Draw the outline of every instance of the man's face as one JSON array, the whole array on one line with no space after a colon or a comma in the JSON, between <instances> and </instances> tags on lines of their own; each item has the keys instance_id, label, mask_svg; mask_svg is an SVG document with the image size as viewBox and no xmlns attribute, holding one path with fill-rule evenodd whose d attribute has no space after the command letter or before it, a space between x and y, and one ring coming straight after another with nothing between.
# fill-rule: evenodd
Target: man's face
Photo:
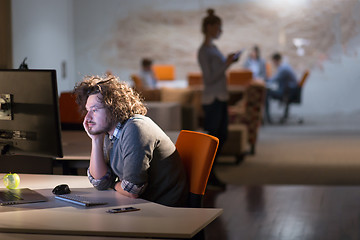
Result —
<instances>
[{"instance_id":1,"label":"man's face","mask_svg":"<svg viewBox=\"0 0 360 240\"><path fill-rule=\"evenodd\" d=\"M276 67L280 67L279 66L281 62L281 60L279 60L273 59L272 61L274 66Z\"/></svg>"},{"instance_id":2,"label":"man's face","mask_svg":"<svg viewBox=\"0 0 360 240\"><path fill-rule=\"evenodd\" d=\"M108 117L108 111L105 107L101 100L102 96L99 92L98 94L94 94L89 96L87 100L86 106L87 113L85 117L85 123L87 127L90 134L95 135L104 133L108 133L112 130L113 126L113 125Z\"/></svg>"}]
</instances>

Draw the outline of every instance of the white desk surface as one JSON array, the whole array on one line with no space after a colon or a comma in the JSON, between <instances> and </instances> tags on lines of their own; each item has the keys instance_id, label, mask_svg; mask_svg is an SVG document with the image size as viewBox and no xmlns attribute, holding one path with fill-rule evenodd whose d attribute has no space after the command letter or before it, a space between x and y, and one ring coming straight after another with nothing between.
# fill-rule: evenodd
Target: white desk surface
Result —
<instances>
[{"instance_id":1,"label":"white desk surface","mask_svg":"<svg viewBox=\"0 0 360 240\"><path fill-rule=\"evenodd\" d=\"M184 89L190 87L191 89L202 90L203 88L203 86L202 85L198 86L189 86L188 81L189 80L183 79L177 79L173 80L161 80L157 81L157 88L167 88L180 89ZM227 86L229 92L241 92L245 91L246 87L242 85L238 85L232 84ZM254 82L260 84L264 84L262 80L254 80Z\"/></svg>"},{"instance_id":2,"label":"white desk surface","mask_svg":"<svg viewBox=\"0 0 360 240\"><path fill-rule=\"evenodd\" d=\"M185 79L177 79L173 80L161 80L157 81L157 88L184 88L188 87L188 81Z\"/></svg>"},{"instance_id":3,"label":"white desk surface","mask_svg":"<svg viewBox=\"0 0 360 240\"><path fill-rule=\"evenodd\" d=\"M134 199L128 198L112 190L102 191L98 191L91 186L86 176L41 175L29 174L20 174L21 181L19 188L30 188L39 192L48 198L49 202L6 206L0 206L0 233L16 237L16 234L36 234L81 236L134 237L190 238L219 216L223 210L219 209L176 208L168 207L140 199ZM63 183L68 184L73 193L108 202L108 204L95 207L87 208L55 199L51 191L53 187ZM141 209L140 211L115 214L106 213L105 211L120 206L134 206ZM0 188L5 188L1 181ZM4 174L0 174L0 178L4 176Z\"/></svg>"},{"instance_id":4,"label":"white desk surface","mask_svg":"<svg viewBox=\"0 0 360 240\"><path fill-rule=\"evenodd\" d=\"M99 236L84 236L64 235L59 235L39 234L28 234L8 233L1 233L0 231L0 239L3 240L25 240L23 239L30 240L104 240L103 236L97 237ZM105 240L134 240L134 238L120 237L106 237ZM149 240L149 238L136 238L136 240ZM155 238L150 238L154 240ZM161 240L157 238L156 238L156 239Z\"/></svg>"}]
</instances>

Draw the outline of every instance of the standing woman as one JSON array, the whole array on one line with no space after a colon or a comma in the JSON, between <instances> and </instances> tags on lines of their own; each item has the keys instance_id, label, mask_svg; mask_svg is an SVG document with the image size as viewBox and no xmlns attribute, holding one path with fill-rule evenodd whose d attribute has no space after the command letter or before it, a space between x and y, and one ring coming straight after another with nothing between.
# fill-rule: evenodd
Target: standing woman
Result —
<instances>
[{"instance_id":1,"label":"standing woman","mask_svg":"<svg viewBox=\"0 0 360 240\"><path fill-rule=\"evenodd\" d=\"M227 80L225 72L230 65L238 60L234 53L225 57L213 43L213 40L218 39L222 31L222 22L220 18L216 16L213 9L208 9L207 11L208 15L203 19L202 26L202 32L204 35L204 41L200 47L198 53L198 60L202 73L204 85L204 90L202 96L202 102L204 113L204 129L209 134L219 138L218 156L223 145L227 138L228 126L228 118L227 103L228 99ZM219 181L212 170L209 178L208 185L224 189L226 185L220 181ZM214 166L216 162L216 157L214 161Z\"/></svg>"}]
</instances>

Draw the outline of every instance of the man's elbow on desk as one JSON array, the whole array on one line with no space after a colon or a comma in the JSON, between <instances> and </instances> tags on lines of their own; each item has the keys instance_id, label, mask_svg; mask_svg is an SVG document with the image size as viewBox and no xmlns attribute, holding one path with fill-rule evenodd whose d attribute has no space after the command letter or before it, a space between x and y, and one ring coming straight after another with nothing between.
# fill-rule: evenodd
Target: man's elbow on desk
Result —
<instances>
[{"instance_id":1,"label":"man's elbow on desk","mask_svg":"<svg viewBox=\"0 0 360 240\"><path fill-rule=\"evenodd\" d=\"M119 193L125 196L132 198L138 198L139 196L140 195L130 193L124 190L121 186L121 182L117 182L115 185L114 189Z\"/></svg>"}]
</instances>

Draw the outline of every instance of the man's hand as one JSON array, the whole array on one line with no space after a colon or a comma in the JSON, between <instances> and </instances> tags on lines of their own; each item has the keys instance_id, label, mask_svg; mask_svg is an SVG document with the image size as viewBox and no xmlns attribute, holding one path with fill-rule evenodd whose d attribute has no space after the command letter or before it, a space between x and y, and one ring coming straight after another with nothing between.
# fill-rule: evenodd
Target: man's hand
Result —
<instances>
[{"instance_id":1,"label":"man's hand","mask_svg":"<svg viewBox=\"0 0 360 240\"><path fill-rule=\"evenodd\" d=\"M102 142L105 136L105 133L97 134L92 134L91 131L91 124L94 124L91 121L87 121L85 118L83 122L83 126L85 130L85 131L89 137L93 140L100 140Z\"/></svg>"},{"instance_id":2,"label":"man's hand","mask_svg":"<svg viewBox=\"0 0 360 240\"><path fill-rule=\"evenodd\" d=\"M89 125L87 120L86 119L85 117L83 121L83 126L87 134L91 139L92 137L92 136L89 132Z\"/></svg>"},{"instance_id":3,"label":"man's hand","mask_svg":"<svg viewBox=\"0 0 360 240\"><path fill-rule=\"evenodd\" d=\"M96 134L92 134L91 131L91 125L94 124L84 118L83 125L85 130L88 136L91 138L92 142L92 147L91 152L90 163L89 167L90 173L95 179L99 179L105 175L107 171L107 166L105 163L103 149L103 145L105 134L105 133Z\"/></svg>"}]
</instances>

